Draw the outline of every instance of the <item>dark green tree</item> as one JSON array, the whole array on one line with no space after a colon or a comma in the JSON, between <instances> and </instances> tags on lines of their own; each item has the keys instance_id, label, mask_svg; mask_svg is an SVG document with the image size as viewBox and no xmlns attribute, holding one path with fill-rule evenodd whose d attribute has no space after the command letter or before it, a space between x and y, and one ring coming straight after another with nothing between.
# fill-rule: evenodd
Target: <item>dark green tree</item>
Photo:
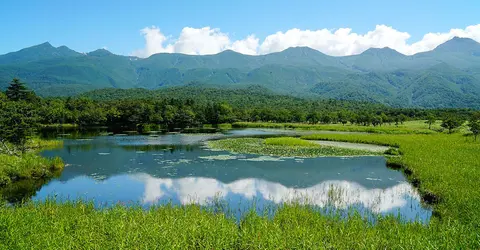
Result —
<instances>
[{"instance_id":1,"label":"dark green tree","mask_svg":"<svg viewBox=\"0 0 480 250\"><path fill-rule=\"evenodd\" d=\"M14 78L11 82L9 87L7 88L6 93L8 99L12 101L17 101L21 100L30 101L35 97L35 94L25 86L26 85L17 78Z\"/></svg>"},{"instance_id":2,"label":"dark green tree","mask_svg":"<svg viewBox=\"0 0 480 250\"><path fill-rule=\"evenodd\" d=\"M1 104L0 121L0 142L3 148L7 153L14 154L17 149L24 153L26 150L26 146L27 142L38 126L38 118L34 105L22 101L17 102L5 102ZM10 147L9 144L13 145L14 149Z\"/></svg>"},{"instance_id":3,"label":"dark green tree","mask_svg":"<svg viewBox=\"0 0 480 250\"><path fill-rule=\"evenodd\" d=\"M477 137L480 132L480 112L476 113L474 113L471 117L468 124L469 130L473 133L474 137L474 141L478 140L477 139Z\"/></svg>"},{"instance_id":4,"label":"dark green tree","mask_svg":"<svg viewBox=\"0 0 480 250\"><path fill-rule=\"evenodd\" d=\"M451 115L443 119L441 126L442 127L446 129L448 129L449 133L452 133L453 130L459 127L463 124L463 120L459 117Z\"/></svg>"},{"instance_id":5,"label":"dark green tree","mask_svg":"<svg viewBox=\"0 0 480 250\"><path fill-rule=\"evenodd\" d=\"M436 117L431 113L429 113L426 118L426 122L425 123L429 125L429 129L431 129L431 126L435 123L436 119Z\"/></svg>"},{"instance_id":6,"label":"dark green tree","mask_svg":"<svg viewBox=\"0 0 480 250\"><path fill-rule=\"evenodd\" d=\"M406 115L402 114L400 114L399 119L400 123L403 125L406 120L407 122L408 117Z\"/></svg>"}]
</instances>

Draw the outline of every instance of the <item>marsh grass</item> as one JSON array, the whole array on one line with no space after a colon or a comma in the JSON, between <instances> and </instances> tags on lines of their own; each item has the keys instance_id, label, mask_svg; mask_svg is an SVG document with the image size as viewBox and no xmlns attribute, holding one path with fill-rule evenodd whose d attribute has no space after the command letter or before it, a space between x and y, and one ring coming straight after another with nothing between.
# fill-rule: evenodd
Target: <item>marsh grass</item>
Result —
<instances>
[{"instance_id":1,"label":"marsh grass","mask_svg":"<svg viewBox=\"0 0 480 250\"><path fill-rule=\"evenodd\" d=\"M45 158L38 155L34 153L26 153L20 156L0 154L0 187L4 186L16 181L20 180L31 179L50 178L54 176L56 172L63 170L64 165L63 161L59 157L51 158Z\"/></svg>"},{"instance_id":2,"label":"marsh grass","mask_svg":"<svg viewBox=\"0 0 480 250\"><path fill-rule=\"evenodd\" d=\"M33 138L27 143L28 152L23 154L17 155L0 154L0 188L20 180L37 179L48 179L58 174L64 167L64 163L59 157L49 158L44 158L37 154L40 149L51 148L56 148L63 145L63 141L56 141L42 140L37 138Z\"/></svg>"},{"instance_id":3,"label":"marsh grass","mask_svg":"<svg viewBox=\"0 0 480 250\"><path fill-rule=\"evenodd\" d=\"M311 157L334 156L354 156L377 155L381 154L381 153L362 150L350 149L326 146L322 146L296 138L291 138L281 137L279 138L269 138L265 139L259 138L236 138L217 140L207 142L208 147L212 149L229 151L233 153L252 154L286 157Z\"/></svg>"},{"instance_id":4,"label":"marsh grass","mask_svg":"<svg viewBox=\"0 0 480 250\"><path fill-rule=\"evenodd\" d=\"M451 221L443 223L433 222L427 226L417 222L409 223L401 223L396 216L378 216L374 222L351 210L347 220L344 213L333 212L329 215L323 214L311 207L296 203L288 203L279 207L273 216L250 209L239 221L222 213L216 213L206 210L198 205L175 206L170 204L153 207L147 210L135 206L129 207L120 205L100 210L95 208L93 204L80 201L60 203L50 200L38 203L31 202L15 207L0 207L0 249L155 249L159 248L166 249L320 249L326 248L341 249L408 249L431 248L451 249L456 248L477 249L479 245L475 231L469 231L460 224Z\"/></svg>"},{"instance_id":5,"label":"marsh grass","mask_svg":"<svg viewBox=\"0 0 480 250\"><path fill-rule=\"evenodd\" d=\"M28 149L33 150L38 150L43 149L41 150L48 149L52 149L59 148L63 146L63 141L61 140L45 140L37 138L31 138L27 144Z\"/></svg>"},{"instance_id":6,"label":"marsh grass","mask_svg":"<svg viewBox=\"0 0 480 250\"><path fill-rule=\"evenodd\" d=\"M302 136L303 139L314 140L328 140L387 145L398 147L401 157L392 157L388 159L388 164L404 171L412 184L418 188L426 202L433 203L434 213L437 217L447 220L457 220L463 223L472 225L476 228L480 227L480 191L477 184L480 177L480 144L467 140L460 134L410 135L342 135L319 134L315 135Z\"/></svg>"},{"instance_id":7,"label":"marsh grass","mask_svg":"<svg viewBox=\"0 0 480 250\"><path fill-rule=\"evenodd\" d=\"M305 140L299 138L289 137L276 137L274 138L267 138L264 140L264 144L267 145L289 146L293 146L312 147L318 147L318 144Z\"/></svg>"}]
</instances>

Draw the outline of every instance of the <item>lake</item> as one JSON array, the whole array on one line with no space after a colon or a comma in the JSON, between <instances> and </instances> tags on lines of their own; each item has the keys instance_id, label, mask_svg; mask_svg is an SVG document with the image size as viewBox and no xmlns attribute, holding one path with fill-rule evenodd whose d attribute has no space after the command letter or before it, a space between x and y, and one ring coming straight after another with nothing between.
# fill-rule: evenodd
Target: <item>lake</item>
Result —
<instances>
[{"instance_id":1,"label":"lake","mask_svg":"<svg viewBox=\"0 0 480 250\"><path fill-rule=\"evenodd\" d=\"M60 156L67 165L59 178L54 179L40 188L32 200L43 200L53 196L58 200L71 200L80 199L94 202L97 207L111 206L118 203L137 205L147 208L153 205L165 204L182 205L196 203L207 207L218 206L239 218L252 207L260 211L271 211L287 202L298 202L318 208L320 212L356 210L363 214L394 214L407 221L418 220L427 223L432 213L430 209L422 206L418 193L407 181L401 172L387 168L385 158L380 156L356 157L289 158L242 154L233 154L223 151L211 151L203 145L207 140L241 136L273 136L282 132L274 130L244 129L212 134L168 134L152 136L144 135L117 135L88 137L77 139L65 139L63 148L45 151L41 154L48 157Z\"/></svg>"}]
</instances>

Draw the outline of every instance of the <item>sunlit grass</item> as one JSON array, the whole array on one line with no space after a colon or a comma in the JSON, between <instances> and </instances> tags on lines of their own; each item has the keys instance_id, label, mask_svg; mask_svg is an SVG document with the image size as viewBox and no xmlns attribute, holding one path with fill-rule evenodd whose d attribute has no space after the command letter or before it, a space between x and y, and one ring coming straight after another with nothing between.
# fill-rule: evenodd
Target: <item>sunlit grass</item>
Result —
<instances>
[{"instance_id":1,"label":"sunlit grass","mask_svg":"<svg viewBox=\"0 0 480 250\"><path fill-rule=\"evenodd\" d=\"M268 138L264 140L264 144L269 145L288 146L294 146L313 147L318 147L318 144L305 140L299 139L301 138L287 137L278 137L274 138Z\"/></svg>"},{"instance_id":2,"label":"sunlit grass","mask_svg":"<svg viewBox=\"0 0 480 250\"><path fill-rule=\"evenodd\" d=\"M0 249L155 249L159 248L166 249L322 249L326 248L337 249L422 249L427 248L450 249L479 249L478 233L454 221L433 221L427 226L420 223L402 223L395 216L380 217L373 223L358 214L351 214L347 221L337 214L325 215L317 212L310 207L292 203L280 207L272 218L250 210L238 223L232 216L205 210L198 205L175 206L166 205L145 210L139 207L117 206L100 210L94 208L93 204L82 202L57 203L53 200L39 203L30 203L14 208L0 207Z\"/></svg>"},{"instance_id":3,"label":"sunlit grass","mask_svg":"<svg viewBox=\"0 0 480 250\"><path fill-rule=\"evenodd\" d=\"M455 219L467 224L473 224L476 228L480 227L480 190L477 186L480 179L480 143L473 142L471 138L467 138L459 134L448 135L446 134L424 135L343 135L320 134L303 136L302 139L319 140L330 140L351 142L368 143L397 146L402 156L389 159L391 163L403 168L411 182L418 186L419 190L427 198L438 202L434 207L434 214L446 220Z\"/></svg>"},{"instance_id":4,"label":"sunlit grass","mask_svg":"<svg viewBox=\"0 0 480 250\"><path fill-rule=\"evenodd\" d=\"M51 158L45 158L38 155L36 151L47 148L55 148L63 145L63 141L53 140L43 140L36 138L34 138L29 140L27 145L28 151L22 154L14 154L10 155L6 154L0 154L0 187L5 186L13 182L21 180L31 179L50 178L60 171L64 168L64 163L59 157Z\"/></svg>"},{"instance_id":5,"label":"sunlit grass","mask_svg":"<svg viewBox=\"0 0 480 250\"><path fill-rule=\"evenodd\" d=\"M20 156L12 155L8 155L0 154L0 187L10 184L12 182L19 180L28 179L49 178L53 176L55 172L57 172L63 169L64 165L63 161L59 157L51 158L51 159L42 157L34 153L27 153Z\"/></svg>"},{"instance_id":6,"label":"sunlit grass","mask_svg":"<svg viewBox=\"0 0 480 250\"><path fill-rule=\"evenodd\" d=\"M232 124L232 127L237 128L263 128L286 129L316 130L333 131L356 132L390 134L432 134L442 130L440 129L439 122L435 123L432 129L428 129L428 125L423 121L409 121L398 125L392 124L384 124L381 126L364 126L348 124L349 125L335 124L317 124L295 123L279 123L257 122L239 122Z\"/></svg>"}]
</instances>

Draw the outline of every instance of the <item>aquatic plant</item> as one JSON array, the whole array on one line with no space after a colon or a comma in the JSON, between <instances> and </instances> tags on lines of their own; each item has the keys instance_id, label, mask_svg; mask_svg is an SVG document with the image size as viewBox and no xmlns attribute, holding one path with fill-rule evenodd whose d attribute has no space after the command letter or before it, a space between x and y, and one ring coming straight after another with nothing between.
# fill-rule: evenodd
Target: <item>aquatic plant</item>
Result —
<instances>
[{"instance_id":1,"label":"aquatic plant","mask_svg":"<svg viewBox=\"0 0 480 250\"><path fill-rule=\"evenodd\" d=\"M312 142L298 138L290 137L276 137L274 138L268 138L264 140L264 144L269 145L289 146L295 146L314 147L318 147L318 145Z\"/></svg>"},{"instance_id":2,"label":"aquatic plant","mask_svg":"<svg viewBox=\"0 0 480 250\"><path fill-rule=\"evenodd\" d=\"M265 155L288 157L310 157L333 156L351 156L374 155L378 155L382 153L362 150L341 148L328 146L323 146L296 138L291 138L282 137L278 138L270 138L266 139L256 138L234 138L210 141L206 143L210 148L215 149L228 151L236 153L241 153Z\"/></svg>"}]
</instances>

